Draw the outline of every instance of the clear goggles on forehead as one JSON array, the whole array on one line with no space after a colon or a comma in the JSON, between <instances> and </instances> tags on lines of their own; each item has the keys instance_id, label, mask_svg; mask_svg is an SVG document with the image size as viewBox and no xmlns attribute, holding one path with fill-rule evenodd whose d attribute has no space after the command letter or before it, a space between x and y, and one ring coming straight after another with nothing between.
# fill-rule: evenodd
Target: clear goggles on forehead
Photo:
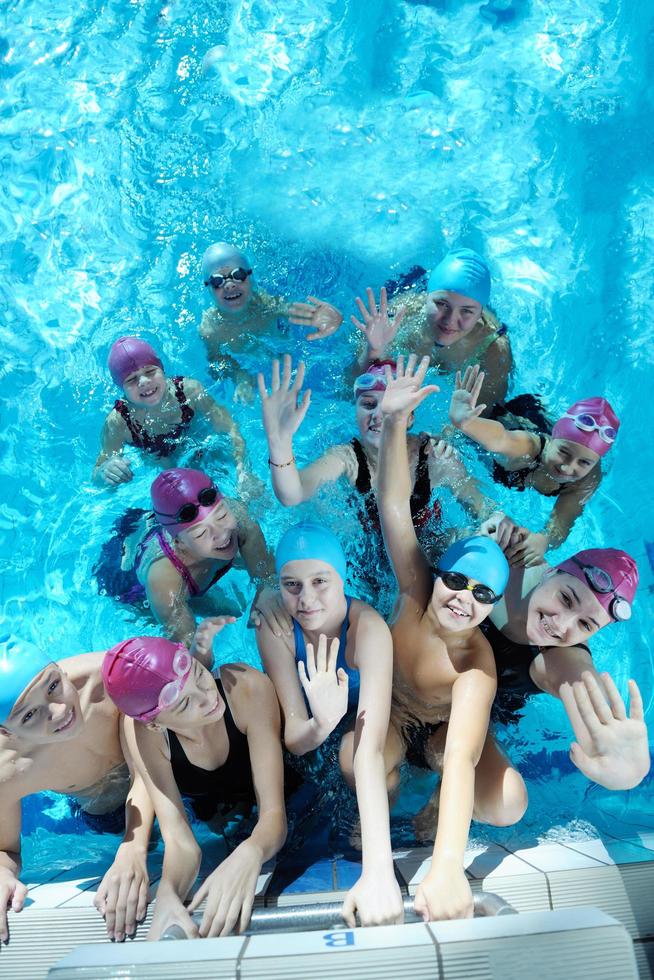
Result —
<instances>
[{"instance_id":1,"label":"clear goggles on forehead","mask_svg":"<svg viewBox=\"0 0 654 980\"><path fill-rule=\"evenodd\" d=\"M579 430L585 432L592 432L597 431L601 439L608 444L612 444L615 441L617 434L616 428L610 425L600 425L596 419L589 413L582 413L575 415L567 413L562 417L571 419Z\"/></svg>"},{"instance_id":2,"label":"clear goggles on forehead","mask_svg":"<svg viewBox=\"0 0 654 980\"><path fill-rule=\"evenodd\" d=\"M192 657L186 648L180 645L175 653L172 664L172 672L177 676L163 687L160 692L157 707L157 713L168 709L174 705L179 698L187 681L192 665Z\"/></svg>"},{"instance_id":3,"label":"clear goggles on forehead","mask_svg":"<svg viewBox=\"0 0 654 980\"><path fill-rule=\"evenodd\" d=\"M211 275L204 283L205 286L210 286L213 288L221 288L229 280L243 282L252 274L253 269L246 269L239 267L234 269L230 272L223 275L218 273Z\"/></svg>"},{"instance_id":4,"label":"clear goggles on forehead","mask_svg":"<svg viewBox=\"0 0 654 980\"><path fill-rule=\"evenodd\" d=\"M587 583L593 592L599 595L612 595L608 610L613 619L617 621L625 621L630 619L632 613L631 606L628 600L617 593L611 575L604 569L597 566L584 564L573 556L572 561L582 570Z\"/></svg>"}]
</instances>

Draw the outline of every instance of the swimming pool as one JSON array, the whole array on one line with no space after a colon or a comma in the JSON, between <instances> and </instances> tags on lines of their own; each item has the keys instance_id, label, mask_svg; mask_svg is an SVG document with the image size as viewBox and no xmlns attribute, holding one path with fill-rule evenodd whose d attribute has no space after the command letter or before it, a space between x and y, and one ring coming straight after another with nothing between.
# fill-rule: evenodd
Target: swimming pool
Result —
<instances>
[{"instance_id":1,"label":"swimming pool","mask_svg":"<svg viewBox=\"0 0 654 980\"><path fill-rule=\"evenodd\" d=\"M28 3L8 7L0 47L2 82L2 340L3 344L2 441L3 615L12 628L61 655L105 647L135 629L135 615L96 595L91 570L112 522L127 506L144 501L153 471L139 463L134 482L110 495L89 483L103 415L115 397L104 365L111 340L134 331L156 340L169 366L206 381L206 363L195 329L206 301L197 263L207 243L225 237L240 240L254 253L259 282L295 298L316 292L351 312L353 294L417 262L429 268L450 243L464 243L485 252L494 274L493 304L510 328L516 363L513 391L541 391L557 409L581 395L604 391L623 421L619 442L597 495L569 540L570 551L593 542L626 548L639 560L642 582L633 620L593 641L595 662L610 668L623 688L630 674L640 681L652 722L651 665L652 574L645 543L654 537L647 505L653 450L640 431L649 414L652 327L647 317L654 287L654 246L646 234L654 216L654 176L647 133L652 131L651 95L643 87L654 15L645 5L589 0L581 9L563 0L541 5L519 0L408 2L293 2L175 3ZM648 784L628 794L609 794L569 772L564 713L544 698L533 705L509 743L515 760L524 764L533 803L525 820L535 833L564 833L580 821L645 821ZM303 350L309 357L314 400L297 447L308 455L350 432L354 409L331 395L356 339L345 326L333 343L304 345L298 328L243 364L258 369L275 350ZM53 852L51 828L66 828L61 801L46 800L26 807L26 847L26 858ZM255 471L267 480L265 447L256 403L239 412ZM316 508L350 537L360 533L338 493L322 495ZM272 542L292 516L264 499L254 508ZM251 635L236 628L224 655L256 657ZM439 428L446 392L418 418L418 427ZM525 522L546 511L541 498L513 502ZM214 393L229 404L232 392L227 383ZM485 472L468 448L466 456L479 473Z\"/></svg>"}]
</instances>

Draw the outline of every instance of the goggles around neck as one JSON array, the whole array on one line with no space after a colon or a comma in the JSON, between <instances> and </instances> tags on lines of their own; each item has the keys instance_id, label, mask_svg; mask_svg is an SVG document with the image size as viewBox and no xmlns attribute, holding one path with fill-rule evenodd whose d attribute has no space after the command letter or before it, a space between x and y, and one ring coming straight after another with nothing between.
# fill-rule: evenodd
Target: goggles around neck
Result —
<instances>
[{"instance_id":1,"label":"goggles around neck","mask_svg":"<svg viewBox=\"0 0 654 980\"><path fill-rule=\"evenodd\" d=\"M631 605L627 599L617 593L612 577L606 570L597 566L584 564L574 556L571 560L582 570L587 583L593 592L599 595L613 595L608 607L609 613L615 621L625 621L630 619L632 612Z\"/></svg>"},{"instance_id":2,"label":"goggles around neck","mask_svg":"<svg viewBox=\"0 0 654 980\"><path fill-rule=\"evenodd\" d=\"M492 589L482 584L471 585L468 577L461 573L452 571L446 571L436 568L434 572L436 577L440 577L447 588L455 592L466 591L471 591L474 599L483 604L493 604L499 601L503 597L500 595L496 595Z\"/></svg>"},{"instance_id":3,"label":"goggles around neck","mask_svg":"<svg viewBox=\"0 0 654 980\"><path fill-rule=\"evenodd\" d=\"M199 490L197 502L188 502L183 504L175 514L164 513L156 510L154 511L158 518L163 517L172 518L167 524L185 524L190 523L196 519L200 511L200 507L210 507L219 499L220 495L218 489L212 485Z\"/></svg>"},{"instance_id":4,"label":"goggles around neck","mask_svg":"<svg viewBox=\"0 0 654 980\"><path fill-rule=\"evenodd\" d=\"M617 430L612 425L600 425L594 417L588 413L582 413L575 415L567 413L562 417L571 419L579 430L585 432L597 432L600 438L607 444L611 444L615 441L617 434Z\"/></svg>"},{"instance_id":5,"label":"goggles around neck","mask_svg":"<svg viewBox=\"0 0 654 980\"><path fill-rule=\"evenodd\" d=\"M240 282L244 282L252 273L253 269L246 269L239 267L234 269L230 272L224 275L220 274L212 274L204 283L205 286L210 286L215 289L220 288L229 280Z\"/></svg>"}]
</instances>

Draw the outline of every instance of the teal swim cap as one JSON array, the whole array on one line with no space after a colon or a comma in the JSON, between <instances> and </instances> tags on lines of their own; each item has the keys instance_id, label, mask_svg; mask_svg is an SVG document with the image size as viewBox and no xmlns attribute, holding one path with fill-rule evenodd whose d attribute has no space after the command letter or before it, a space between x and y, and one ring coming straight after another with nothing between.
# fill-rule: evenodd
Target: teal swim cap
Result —
<instances>
[{"instance_id":1,"label":"teal swim cap","mask_svg":"<svg viewBox=\"0 0 654 980\"><path fill-rule=\"evenodd\" d=\"M317 524L308 522L302 522L288 529L279 541L276 552L275 561L277 575L289 561L313 559L321 560L332 566L345 583L347 571L347 561L339 540L333 532Z\"/></svg>"},{"instance_id":2,"label":"teal swim cap","mask_svg":"<svg viewBox=\"0 0 654 980\"><path fill-rule=\"evenodd\" d=\"M445 572L458 572L492 589L496 596L501 596L506 588L509 576L509 565L503 552L496 542L486 536L475 536L457 541L449 547L438 562L438 569Z\"/></svg>"},{"instance_id":3,"label":"teal swim cap","mask_svg":"<svg viewBox=\"0 0 654 980\"><path fill-rule=\"evenodd\" d=\"M482 306L486 306L490 296L491 282L489 269L483 258L476 251L466 248L459 248L448 253L435 268L430 275L428 283L428 292L439 290L445 290L454 292L479 302Z\"/></svg>"},{"instance_id":4,"label":"teal swim cap","mask_svg":"<svg viewBox=\"0 0 654 980\"><path fill-rule=\"evenodd\" d=\"M10 714L17 700L37 675L53 661L36 646L11 634L0 635L0 725L4 722Z\"/></svg>"}]
</instances>

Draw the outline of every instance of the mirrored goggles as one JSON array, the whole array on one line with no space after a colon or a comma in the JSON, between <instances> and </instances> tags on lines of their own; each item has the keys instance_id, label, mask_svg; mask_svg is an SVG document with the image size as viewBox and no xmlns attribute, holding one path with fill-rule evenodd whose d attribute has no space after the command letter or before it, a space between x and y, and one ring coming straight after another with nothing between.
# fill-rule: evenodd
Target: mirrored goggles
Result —
<instances>
[{"instance_id":1,"label":"mirrored goggles","mask_svg":"<svg viewBox=\"0 0 654 980\"><path fill-rule=\"evenodd\" d=\"M162 517L173 518L169 523L179 524L190 523L196 519L200 511L200 507L210 507L222 496L214 485L201 489L198 495L197 502L188 502L182 505L175 514L171 514L160 512L155 510L156 517Z\"/></svg>"},{"instance_id":2,"label":"mirrored goggles","mask_svg":"<svg viewBox=\"0 0 654 980\"><path fill-rule=\"evenodd\" d=\"M614 443L618 431L612 426L608 425L601 426L593 416L587 413L583 413L576 415L572 415L567 413L562 417L571 419L579 430L585 432L592 432L597 431L601 439L608 444Z\"/></svg>"},{"instance_id":3,"label":"mirrored goggles","mask_svg":"<svg viewBox=\"0 0 654 980\"><path fill-rule=\"evenodd\" d=\"M172 672L177 676L165 685L161 690L159 695L157 707L157 712L163 711L168 709L176 703L180 696L188 678L192 664L192 659L188 650L180 645L177 650L174 656L172 666Z\"/></svg>"},{"instance_id":4,"label":"mirrored goggles","mask_svg":"<svg viewBox=\"0 0 654 980\"><path fill-rule=\"evenodd\" d=\"M204 281L204 286L210 286L215 289L220 288L229 280L240 282L244 282L252 273L253 269L246 269L239 267L234 269L230 272L224 275L220 274L212 274L208 279Z\"/></svg>"},{"instance_id":5,"label":"mirrored goggles","mask_svg":"<svg viewBox=\"0 0 654 980\"><path fill-rule=\"evenodd\" d=\"M500 595L496 595L493 590L486 586L481 584L471 585L469 578L461 573L436 569L435 575L441 578L446 587L451 590L456 592L463 591L471 591L474 599L483 604L493 604L499 601L503 597Z\"/></svg>"},{"instance_id":6,"label":"mirrored goggles","mask_svg":"<svg viewBox=\"0 0 654 980\"><path fill-rule=\"evenodd\" d=\"M628 600L617 593L611 575L604 569L597 566L584 564L575 557L571 560L583 571L587 584L598 595L613 595L607 610L615 621L624 621L630 619L632 613L631 606Z\"/></svg>"}]
</instances>

